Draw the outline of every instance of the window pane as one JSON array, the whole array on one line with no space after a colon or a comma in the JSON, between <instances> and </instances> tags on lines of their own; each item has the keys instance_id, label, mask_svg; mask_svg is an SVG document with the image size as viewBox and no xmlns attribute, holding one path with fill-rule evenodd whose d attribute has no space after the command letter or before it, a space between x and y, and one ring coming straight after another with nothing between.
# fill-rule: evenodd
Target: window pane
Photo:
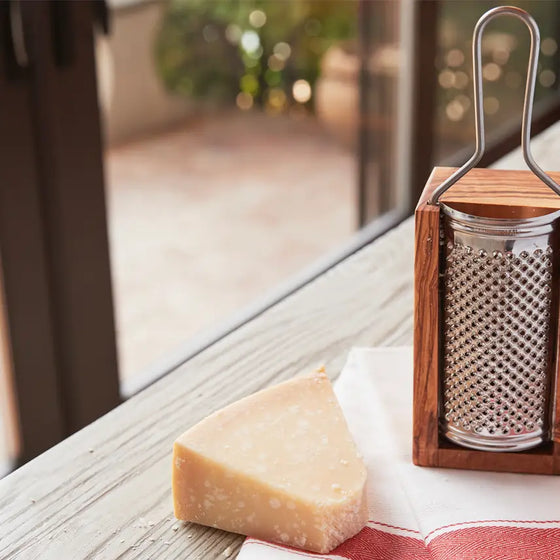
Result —
<instances>
[{"instance_id":1,"label":"window pane","mask_svg":"<svg viewBox=\"0 0 560 560\"><path fill-rule=\"evenodd\" d=\"M202 332L207 331L319 258L337 248L358 229L358 132L360 91L359 68L358 1L222 1L112 2L112 36L98 42L98 59L106 138L106 165L111 249L121 375L127 392L143 379L143 372ZM394 49L388 48L369 61L383 72L395 72Z\"/></svg>"},{"instance_id":2,"label":"window pane","mask_svg":"<svg viewBox=\"0 0 560 560\"><path fill-rule=\"evenodd\" d=\"M110 235L122 379L132 387L145 369L196 335L215 326L309 264L338 247L355 232L360 221L359 192L369 191L368 220L405 200L394 188L398 178L395 171L399 17L398 2L374 2L372 41L359 32L359 1L238 1L222 0L210 2L192 1L113 3L113 36L99 44L99 74L105 117ZM359 124L372 125L367 158L359 159ZM366 167L359 185L359 161ZM370 77L365 81L359 77L365 67Z\"/></svg>"},{"instance_id":3,"label":"window pane","mask_svg":"<svg viewBox=\"0 0 560 560\"><path fill-rule=\"evenodd\" d=\"M436 161L441 162L474 142L474 125L471 45L474 26L481 15L487 10L495 6L495 2L446 0L441 3L439 23L438 54L436 62L438 75L436 138ZM489 143L498 142L509 125L520 122L530 44L528 28L522 22L512 17L503 16L489 23L483 36L482 50L484 89L484 113ZM558 42L560 38L560 5L555 2L517 2L518 6L528 11L536 20L541 32L541 48L535 98L536 107L550 99L558 97L558 79L559 61Z\"/></svg>"},{"instance_id":4,"label":"window pane","mask_svg":"<svg viewBox=\"0 0 560 560\"><path fill-rule=\"evenodd\" d=\"M357 44L356 63L360 64L359 80L361 93L358 106L360 134L360 170L359 183L361 202L361 223L366 224L385 212L397 208L406 208L409 204L409 157L411 126L409 111L412 100L411 88L413 69L412 44L414 35L412 5L391 0L384 0L375 2L362 1L360 17L360 40Z\"/></svg>"}]
</instances>

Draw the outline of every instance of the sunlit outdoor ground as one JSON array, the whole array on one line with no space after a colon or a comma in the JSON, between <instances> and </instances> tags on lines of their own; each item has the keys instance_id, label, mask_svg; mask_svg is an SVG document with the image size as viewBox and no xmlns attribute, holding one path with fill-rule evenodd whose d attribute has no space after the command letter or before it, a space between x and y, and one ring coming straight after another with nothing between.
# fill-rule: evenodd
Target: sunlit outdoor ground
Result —
<instances>
[{"instance_id":1,"label":"sunlit outdoor ground","mask_svg":"<svg viewBox=\"0 0 560 560\"><path fill-rule=\"evenodd\" d=\"M106 161L110 239L121 379L129 384L168 353L183 345L196 333L219 324L231 314L341 244L355 230L355 156L328 135L314 119L295 120L286 116L272 117L257 113L232 112L188 123L175 130L109 150Z\"/></svg>"}]
</instances>

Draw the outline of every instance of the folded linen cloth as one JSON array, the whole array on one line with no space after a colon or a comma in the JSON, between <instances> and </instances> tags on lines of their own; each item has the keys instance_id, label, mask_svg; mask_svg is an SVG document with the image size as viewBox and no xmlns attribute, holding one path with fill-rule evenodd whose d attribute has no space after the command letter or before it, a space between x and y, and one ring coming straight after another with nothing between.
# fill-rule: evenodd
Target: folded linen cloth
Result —
<instances>
[{"instance_id":1,"label":"folded linen cloth","mask_svg":"<svg viewBox=\"0 0 560 560\"><path fill-rule=\"evenodd\" d=\"M319 555L247 538L238 556L239 560L299 560L306 558L369 560L560 560L560 477L480 472L461 470L422 468L413 465L411 457L412 420L412 350L408 347L370 349L354 348L334 388L351 431L368 467L369 524L360 533L327 555Z\"/></svg>"}]
</instances>

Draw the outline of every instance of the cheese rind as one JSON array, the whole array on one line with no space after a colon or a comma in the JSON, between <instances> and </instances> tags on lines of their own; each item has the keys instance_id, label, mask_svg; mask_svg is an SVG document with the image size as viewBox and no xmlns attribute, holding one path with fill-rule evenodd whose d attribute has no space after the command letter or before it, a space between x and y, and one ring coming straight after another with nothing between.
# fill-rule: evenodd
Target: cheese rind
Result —
<instances>
[{"instance_id":1,"label":"cheese rind","mask_svg":"<svg viewBox=\"0 0 560 560\"><path fill-rule=\"evenodd\" d=\"M339 544L361 530L367 522L366 469L357 451L329 381L325 374L317 373L310 376L294 379L241 400L210 416L178 438L174 446L173 475L173 491L175 514L177 518L321 553L329 552Z\"/></svg>"}]
</instances>

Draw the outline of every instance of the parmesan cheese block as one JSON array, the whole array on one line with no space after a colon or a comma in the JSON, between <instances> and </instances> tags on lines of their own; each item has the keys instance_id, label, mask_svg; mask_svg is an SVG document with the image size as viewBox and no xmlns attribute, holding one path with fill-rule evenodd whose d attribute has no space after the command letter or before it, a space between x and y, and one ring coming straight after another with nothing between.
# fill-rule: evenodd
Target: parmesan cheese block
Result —
<instances>
[{"instance_id":1,"label":"parmesan cheese block","mask_svg":"<svg viewBox=\"0 0 560 560\"><path fill-rule=\"evenodd\" d=\"M181 519L325 554L361 530L367 522L366 483L366 469L349 432L341 409L325 374L320 372L309 376L297 378L247 397L213 414L180 436L174 444L173 471L173 492L175 516Z\"/></svg>"}]
</instances>

